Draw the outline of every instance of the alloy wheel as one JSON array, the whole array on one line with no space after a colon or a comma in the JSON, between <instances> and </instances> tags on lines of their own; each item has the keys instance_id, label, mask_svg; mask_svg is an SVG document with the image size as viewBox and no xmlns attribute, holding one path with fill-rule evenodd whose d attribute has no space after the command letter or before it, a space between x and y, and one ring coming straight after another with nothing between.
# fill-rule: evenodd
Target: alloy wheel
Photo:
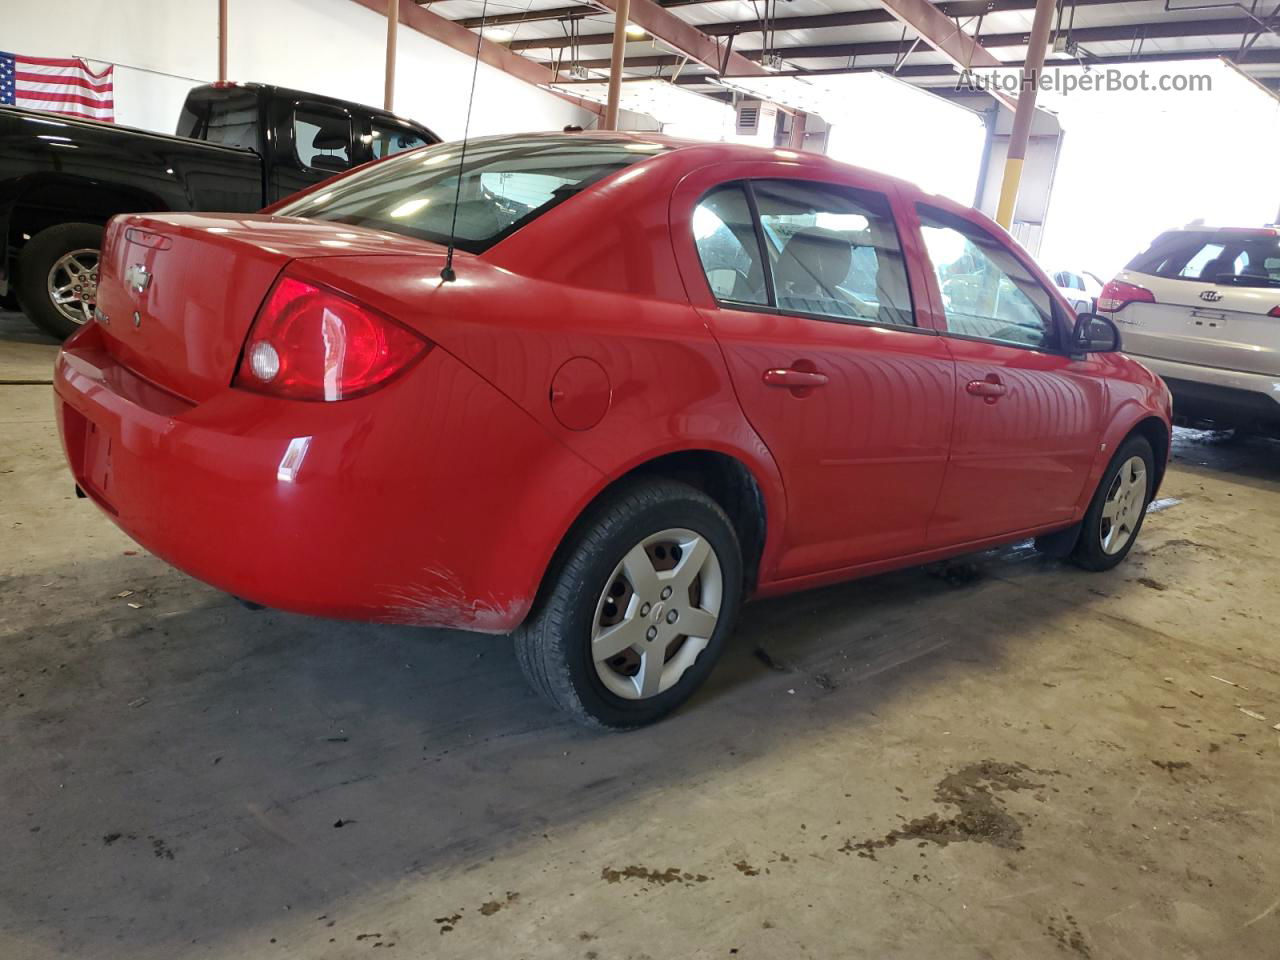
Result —
<instances>
[{"instance_id":1,"label":"alloy wheel","mask_svg":"<svg viewBox=\"0 0 1280 960\"><path fill-rule=\"evenodd\" d=\"M633 547L616 566L597 602L591 637L591 654L598 676L610 692L627 700L645 699L659 695L676 684L710 642L721 613L724 583L719 560L707 538L689 529L667 529L649 536Z\"/></svg>"},{"instance_id":2,"label":"alloy wheel","mask_svg":"<svg viewBox=\"0 0 1280 960\"><path fill-rule=\"evenodd\" d=\"M81 248L69 252L57 259L49 271L47 289L50 300L61 315L72 322L81 325L92 319L96 304L100 251L92 248Z\"/></svg>"},{"instance_id":3,"label":"alloy wheel","mask_svg":"<svg viewBox=\"0 0 1280 960\"><path fill-rule=\"evenodd\" d=\"M1120 552L1133 538L1146 506L1147 485L1146 480L1146 464L1141 456L1133 456L1124 462L1108 489L1101 514L1099 533L1103 552L1110 555Z\"/></svg>"}]
</instances>

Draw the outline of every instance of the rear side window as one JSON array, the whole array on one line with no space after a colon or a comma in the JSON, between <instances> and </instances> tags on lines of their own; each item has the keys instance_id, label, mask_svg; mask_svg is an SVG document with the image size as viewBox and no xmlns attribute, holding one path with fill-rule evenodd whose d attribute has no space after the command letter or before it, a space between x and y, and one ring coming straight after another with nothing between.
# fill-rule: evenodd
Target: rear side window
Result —
<instances>
[{"instance_id":1,"label":"rear side window","mask_svg":"<svg viewBox=\"0 0 1280 960\"><path fill-rule=\"evenodd\" d=\"M761 180L752 182L779 310L905 326L914 324L905 266L887 197L873 192L807 181Z\"/></svg>"},{"instance_id":2,"label":"rear side window","mask_svg":"<svg viewBox=\"0 0 1280 960\"><path fill-rule=\"evenodd\" d=\"M347 169L352 165L351 152L351 124L349 118L341 114L318 111L300 107L294 111L293 126L296 155L300 162L310 169L328 172L339 172Z\"/></svg>"},{"instance_id":3,"label":"rear side window","mask_svg":"<svg viewBox=\"0 0 1280 960\"><path fill-rule=\"evenodd\" d=\"M999 239L962 217L925 205L918 205L922 234L941 292L948 332L962 336L1036 348L1056 348L1057 340L1049 294Z\"/></svg>"},{"instance_id":4,"label":"rear side window","mask_svg":"<svg viewBox=\"0 0 1280 960\"><path fill-rule=\"evenodd\" d=\"M775 307L780 311L834 320L912 326L914 320L905 265L888 198L881 194L838 185L804 181L765 179L727 183L709 192L694 210L693 235L712 292L719 301Z\"/></svg>"},{"instance_id":5,"label":"rear side window","mask_svg":"<svg viewBox=\"0 0 1280 960\"><path fill-rule=\"evenodd\" d=\"M208 99L189 98L180 116L177 134L185 136L225 145L254 149L258 149L258 102L256 96L250 95L235 96L218 96Z\"/></svg>"},{"instance_id":6,"label":"rear side window","mask_svg":"<svg viewBox=\"0 0 1280 960\"><path fill-rule=\"evenodd\" d=\"M459 183L459 144L443 144L395 157L352 174L319 193L311 193L278 209L277 214L312 218L390 231L442 244L448 241L452 228L458 248L478 254L563 201L609 175L670 148L629 139L582 138L560 133L474 140L466 145L465 168Z\"/></svg>"},{"instance_id":7,"label":"rear side window","mask_svg":"<svg viewBox=\"0 0 1280 960\"><path fill-rule=\"evenodd\" d=\"M1150 247L1127 264L1127 270L1168 278L1243 286L1280 286L1280 237L1270 231L1256 230L1214 230L1196 231L1169 231L1157 237Z\"/></svg>"},{"instance_id":8,"label":"rear side window","mask_svg":"<svg viewBox=\"0 0 1280 960\"><path fill-rule=\"evenodd\" d=\"M693 227L695 242L704 271L712 291L718 300L767 306L769 302L759 244L745 189L740 182L717 187L704 198L694 210Z\"/></svg>"}]
</instances>

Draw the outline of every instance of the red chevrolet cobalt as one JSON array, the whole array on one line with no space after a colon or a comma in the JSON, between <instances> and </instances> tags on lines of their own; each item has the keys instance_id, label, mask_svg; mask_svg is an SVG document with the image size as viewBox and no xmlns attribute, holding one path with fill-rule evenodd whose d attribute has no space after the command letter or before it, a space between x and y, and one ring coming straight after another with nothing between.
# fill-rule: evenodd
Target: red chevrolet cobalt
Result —
<instances>
[{"instance_id":1,"label":"red chevrolet cobalt","mask_svg":"<svg viewBox=\"0 0 1280 960\"><path fill-rule=\"evenodd\" d=\"M903 182L804 153L616 134L554 134L496 138L405 153L327 182L262 214L119 216L108 227L95 320L67 342L56 366L57 407L65 449L77 486L140 544L195 577L259 605L331 617L514 634L520 665L536 690L577 719L616 729L651 723L687 699L713 669L745 598L774 595L1037 536L1040 548L1102 571L1126 557L1167 464L1170 398L1159 378L1118 352L1116 329L1100 317L1077 318L1032 260L986 217ZM444 271L451 235L458 253Z\"/></svg>"}]
</instances>

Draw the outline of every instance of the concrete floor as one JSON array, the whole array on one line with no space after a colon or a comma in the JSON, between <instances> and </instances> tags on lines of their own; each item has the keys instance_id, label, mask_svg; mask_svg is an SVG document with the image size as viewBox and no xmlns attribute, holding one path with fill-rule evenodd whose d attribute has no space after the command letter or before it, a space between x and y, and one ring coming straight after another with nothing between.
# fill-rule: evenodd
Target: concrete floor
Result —
<instances>
[{"instance_id":1,"label":"concrete floor","mask_svg":"<svg viewBox=\"0 0 1280 960\"><path fill-rule=\"evenodd\" d=\"M49 386L0 385L0 958L346 958L368 954L422 958L801 958L1280 957L1280 592L1280 445L1182 434L1163 496L1180 501L1151 515L1133 557L1113 575L1089 575L1014 547L941 570L910 571L755 605L706 691L662 726L629 735L599 735L570 726L526 691L504 639L254 613L139 550L87 501L74 499L51 417ZM53 348L12 316L0 319L0 381L47 379Z\"/></svg>"}]
</instances>

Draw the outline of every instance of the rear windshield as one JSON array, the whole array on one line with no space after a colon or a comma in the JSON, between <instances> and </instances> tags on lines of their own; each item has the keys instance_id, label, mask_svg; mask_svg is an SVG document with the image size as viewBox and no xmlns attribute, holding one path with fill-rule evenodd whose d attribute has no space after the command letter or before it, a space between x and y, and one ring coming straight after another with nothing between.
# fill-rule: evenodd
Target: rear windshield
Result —
<instances>
[{"instance_id":1,"label":"rear windshield","mask_svg":"<svg viewBox=\"0 0 1280 960\"><path fill-rule=\"evenodd\" d=\"M219 93L207 98L196 96L189 97L180 115L177 134L220 144L258 150L258 97L251 93L228 95Z\"/></svg>"},{"instance_id":2,"label":"rear windshield","mask_svg":"<svg viewBox=\"0 0 1280 960\"><path fill-rule=\"evenodd\" d=\"M405 153L352 174L322 192L310 194L275 210L278 215L310 218L384 230L444 244L453 228L457 248L478 254L564 200L614 172L667 149L663 145L631 140L578 137L571 134L482 139L468 143L459 187L460 144L450 143Z\"/></svg>"},{"instance_id":3,"label":"rear windshield","mask_svg":"<svg viewBox=\"0 0 1280 960\"><path fill-rule=\"evenodd\" d=\"M1243 286L1280 286L1280 236L1265 230L1170 231L1159 236L1149 248L1130 262L1125 269L1166 278Z\"/></svg>"}]
</instances>

